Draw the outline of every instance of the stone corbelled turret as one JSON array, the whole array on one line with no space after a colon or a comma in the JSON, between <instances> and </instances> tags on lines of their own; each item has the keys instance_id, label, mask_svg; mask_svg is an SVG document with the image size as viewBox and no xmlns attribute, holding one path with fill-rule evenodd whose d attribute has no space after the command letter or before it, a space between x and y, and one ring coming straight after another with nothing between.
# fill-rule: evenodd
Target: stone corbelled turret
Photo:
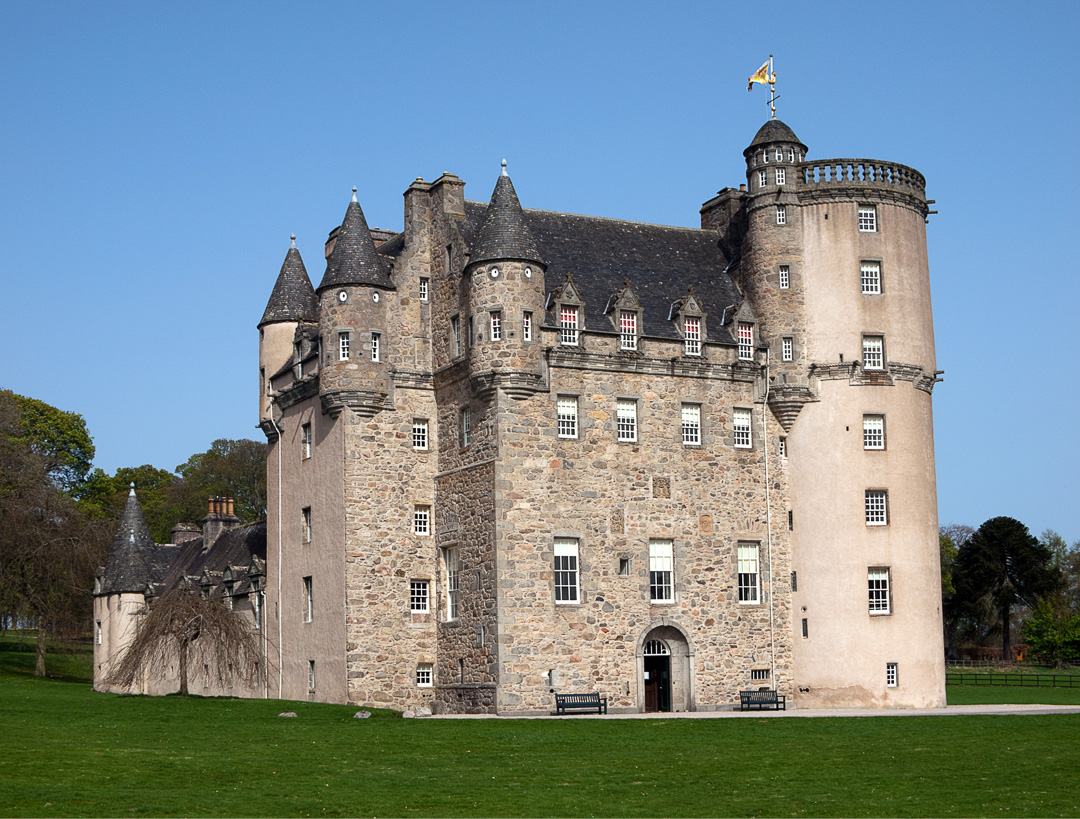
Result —
<instances>
[{"instance_id":1,"label":"stone corbelled turret","mask_svg":"<svg viewBox=\"0 0 1080 819\"><path fill-rule=\"evenodd\" d=\"M509 259L542 263L542 259L534 236L529 228L512 182L506 171L504 159L502 173L498 179L485 215L479 229L477 241L471 251L470 264Z\"/></svg>"},{"instance_id":2,"label":"stone corbelled turret","mask_svg":"<svg viewBox=\"0 0 1080 819\"><path fill-rule=\"evenodd\" d=\"M327 288L345 285L372 285L388 289L395 289L385 260L377 251L364 215L356 197L355 187L352 200L348 206L344 219L334 238L333 247L327 259L326 271L318 288L320 292Z\"/></svg>"}]
</instances>

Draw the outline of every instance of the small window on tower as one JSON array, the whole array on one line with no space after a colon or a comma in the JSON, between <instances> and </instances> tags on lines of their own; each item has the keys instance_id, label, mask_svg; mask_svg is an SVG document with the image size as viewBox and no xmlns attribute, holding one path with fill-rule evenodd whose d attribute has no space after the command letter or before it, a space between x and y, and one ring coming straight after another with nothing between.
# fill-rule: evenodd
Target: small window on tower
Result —
<instances>
[{"instance_id":1,"label":"small window on tower","mask_svg":"<svg viewBox=\"0 0 1080 819\"><path fill-rule=\"evenodd\" d=\"M786 169L782 168L777 168L775 172L776 180L776 185L784 185L786 182Z\"/></svg>"},{"instance_id":2,"label":"small window on tower","mask_svg":"<svg viewBox=\"0 0 1080 819\"><path fill-rule=\"evenodd\" d=\"M429 287L430 281L428 277L420 277L419 282L419 297L422 302L427 302L429 299Z\"/></svg>"},{"instance_id":3,"label":"small window on tower","mask_svg":"<svg viewBox=\"0 0 1080 819\"><path fill-rule=\"evenodd\" d=\"M378 363L381 359L381 334L376 332L371 332L371 360Z\"/></svg>"},{"instance_id":4,"label":"small window on tower","mask_svg":"<svg viewBox=\"0 0 1080 819\"><path fill-rule=\"evenodd\" d=\"M339 361L346 361L350 359L351 334L347 331L341 331L338 333L339 351Z\"/></svg>"},{"instance_id":5,"label":"small window on tower","mask_svg":"<svg viewBox=\"0 0 1080 819\"><path fill-rule=\"evenodd\" d=\"M784 337L782 340L782 360L785 362L789 362L793 361L793 337Z\"/></svg>"},{"instance_id":6,"label":"small window on tower","mask_svg":"<svg viewBox=\"0 0 1080 819\"><path fill-rule=\"evenodd\" d=\"M490 316L490 341L497 342L502 340L502 311L491 311Z\"/></svg>"},{"instance_id":7,"label":"small window on tower","mask_svg":"<svg viewBox=\"0 0 1080 819\"><path fill-rule=\"evenodd\" d=\"M876 206L859 206L858 211L858 230L861 232L877 232Z\"/></svg>"},{"instance_id":8,"label":"small window on tower","mask_svg":"<svg viewBox=\"0 0 1080 819\"><path fill-rule=\"evenodd\" d=\"M786 206L782 205L776 205L776 223L779 225L786 225Z\"/></svg>"},{"instance_id":9,"label":"small window on tower","mask_svg":"<svg viewBox=\"0 0 1080 819\"><path fill-rule=\"evenodd\" d=\"M532 331L533 313L530 311L524 311L522 319L522 340L526 342L532 341Z\"/></svg>"},{"instance_id":10,"label":"small window on tower","mask_svg":"<svg viewBox=\"0 0 1080 819\"><path fill-rule=\"evenodd\" d=\"M790 285L790 265L779 265L779 285L780 289L789 289Z\"/></svg>"},{"instance_id":11,"label":"small window on tower","mask_svg":"<svg viewBox=\"0 0 1080 819\"><path fill-rule=\"evenodd\" d=\"M768 174L767 170L759 170L759 176L758 183L759 189L767 186L768 182Z\"/></svg>"}]
</instances>

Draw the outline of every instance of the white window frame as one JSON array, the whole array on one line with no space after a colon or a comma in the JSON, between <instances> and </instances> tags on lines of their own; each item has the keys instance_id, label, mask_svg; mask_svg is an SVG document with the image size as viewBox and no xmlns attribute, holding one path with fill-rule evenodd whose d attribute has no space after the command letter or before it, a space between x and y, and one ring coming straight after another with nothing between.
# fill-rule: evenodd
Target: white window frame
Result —
<instances>
[{"instance_id":1,"label":"white window frame","mask_svg":"<svg viewBox=\"0 0 1080 819\"><path fill-rule=\"evenodd\" d=\"M312 452L312 423L308 422L301 425L301 456L302 460L310 459Z\"/></svg>"},{"instance_id":2,"label":"white window frame","mask_svg":"<svg viewBox=\"0 0 1080 819\"><path fill-rule=\"evenodd\" d=\"M578 435L578 398L574 396L558 395L557 400L557 434L559 439L576 439Z\"/></svg>"},{"instance_id":3,"label":"white window frame","mask_svg":"<svg viewBox=\"0 0 1080 819\"><path fill-rule=\"evenodd\" d=\"M783 153L782 148L776 146L774 157L775 157L775 161L779 162L783 162Z\"/></svg>"},{"instance_id":4,"label":"white window frame","mask_svg":"<svg viewBox=\"0 0 1080 819\"><path fill-rule=\"evenodd\" d=\"M637 442L637 401L633 399L617 399L616 414L617 440L623 442Z\"/></svg>"},{"instance_id":5,"label":"white window frame","mask_svg":"<svg viewBox=\"0 0 1080 819\"><path fill-rule=\"evenodd\" d=\"M429 277L419 277L419 297L421 302L429 302L429 287L430 281Z\"/></svg>"},{"instance_id":6,"label":"white window frame","mask_svg":"<svg viewBox=\"0 0 1080 819\"><path fill-rule=\"evenodd\" d=\"M738 602L743 605L755 605L761 603L760 574L760 544L755 542L738 542L737 547L737 580Z\"/></svg>"},{"instance_id":7,"label":"white window frame","mask_svg":"<svg viewBox=\"0 0 1080 819\"><path fill-rule=\"evenodd\" d=\"M460 316L455 315L451 317L451 332L453 348L451 357L456 358L462 355L461 329L460 320Z\"/></svg>"},{"instance_id":8,"label":"white window frame","mask_svg":"<svg viewBox=\"0 0 1080 819\"><path fill-rule=\"evenodd\" d=\"M764 149L762 153L762 162L767 165L769 161L769 153L767 149Z\"/></svg>"},{"instance_id":9,"label":"white window frame","mask_svg":"<svg viewBox=\"0 0 1080 819\"><path fill-rule=\"evenodd\" d=\"M885 414L864 414L863 419L863 446L864 450L884 450L886 447L885 428Z\"/></svg>"},{"instance_id":10,"label":"white window frame","mask_svg":"<svg viewBox=\"0 0 1080 819\"><path fill-rule=\"evenodd\" d=\"M738 322L737 328L738 340L738 359L742 361L753 361L754 355L754 324L751 322Z\"/></svg>"},{"instance_id":11,"label":"white window frame","mask_svg":"<svg viewBox=\"0 0 1080 819\"><path fill-rule=\"evenodd\" d=\"M313 583L312 576L304 576L303 579L303 623L309 623L313 622Z\"/></svg>"},{"instance_id":12,"label":"white window frame","mask_svg":"<svg viewBox=\"0 0 1080 819\"><path fill-rule=\"evenodd\" d=\"M560 308L560 344L564 346L578 346L579 342L580 326L580 307L572 305L562 305Z\"/></svg>"},{"instance_id":13,"label":"white window frame","mask_svg":"<svg viewBox=\"0 0 1080 819\"><path fill-rule=\"evenodd\" d=\"M782 361L787 362L792 362L794 357L793 352L793 337L782 337Z\"/></svg>"},{"instance_id":14,"label":"white window frame","mask_svg":"<svg viewBox=\"0 0 1080 819\"><path fill-rule=\"evenodd\" d=\"M865 525L870 526L884 526L888 525L889 512L888 507L888 491L884 489L866 489L864 495L864 507Z\"/></svg>"},{"instance_id":15,"label":"white window frame","mask_svg":"<svg viewBox=\"0 0 1080 819\"><path fill-rule=\"evenodd\" d=\"M99 645L103 645L103 635L102 620L95 620L95 644Z\"/></svg>"},{"instance_id":16,"label":"white window frame","mask_svg":"<svg viewBox=\"0 0 1080 819\"><path fill-rule=\"evenodd\" d=\"M498 342L502 340L502 310L495 310L490 312L490 340L493 342Z\"/></svg>"},{"instance_id":17,"label":"white window frame","mask_svg":"<svg viewBox=\"0 0 1080 819\"><path fill-rule=\"evenodd\" d=\"M429 423L427 419L418 418L414 418L412 422L412 446L414 450L421 451L426 451L429 447Z\"/></svg>"},{"instance_id":18,"label":"white window frame","mask_svg":"<svg viewBox=\"0 0 1080 819\"><path fill-rule=\"evenodd\" d=\"M701 405L694 403L682 403L681 408L681 436L683 446L700 446L702 441L701 416Z\"/></svg>"},{"instance_id":19,"label":"white window frame","mask_svg":"<svg viewBox=\"0 0 1080 819\"><path fill-rule=\"evenodd\" d=\"M568 605L580 603L579 584L579 543L577 539L567 538L557 538L554 542L554 596L556 605Z\"/></svg>"},{"instance_id":20,"label":"white window frame","mask_svg":"<svg viewBox=\"0 0 1080 819\"><path fill-rule=\"evenodd\" d=\"M410 611L414 613L430 613L430 582L426 580L410 580L410 589L409 593Z\"/></svg>"},{"instance_id":21,"label":"white window frame","mask_svg":"<svg viewBox=\"0 0 1080 819\"><path fill-rule=\"evenodd\" d=\"M649 574L650 602L655 603L667 604L675 602L674 591L674 554L673 541L669 539L655 539L649 541Z\"/></svg>"},{"instance_id":22,"label":"white window frame","mask_svg":"<svg viewBox=\"0 0 1080 819\"><path fill-rule=\"evenodd\" d=\"M532 341L532 329L533 313L530 311L523 311L522 320L522 340L526 342Z\"/></svg>"},{"instance_id":23,"label":"white window frame","mask_svg":"<svg viewBox=\"0 0 1080 819\"><path fill-rule=\"evenodd\" d=\"M885 366L884 336L880 335L864 335L862 339L862 365L865 370L883 370Z\"/></svg>"},{"instance_id":24,"label":"white window frame","mask_svg":"<svg viewBox=\"0 0 1080 819\"><path fill-rule=\"evenodd\" d=\"M782 168L775 168L775 180L777 185L780 186L785 184L786 176L786 169Z\"/></svg>"},{"instance_id":25,"label":"white window frame","mask_svg":"<svg viewBox=\"0 0 1080 819\"><path fill-rule=\"evenodd\" d=\"M784 264L779 265L779 289L790 289L790 265Z\"/></svg>"},{"instance_id":26,"label":"white window frame","mask_svg":"<svg viewBox=\"0 0 1080 819\"><path fill-rule=\"evenodd\" d=\"M860 205L858 208L858 228L859 232L877 232L877 215L876 206L871 205L867 206Z\"/></svg>"},{"instance_id":27,"label":"white window frame","mask_svg":"<svg viewBox=\"0 0 1080 819\"><path fill-rule=\"evenodd\" d=\"M626 351L636 351L638 348L637 313L630 310L621 310L619 316L620 342L620 349Z\"/></svg>"},{"instance_id":28,"label":"white window frame","mask_svg":"<svg viewBox=\"0 0 1080 819\"><path fill-rule=\"evenodd\" d=\"M870 260L863 260L860 265L860 276L861 292L865 295L880 295L882 292L881 265L880 261Z\"/></svg>"},{"instance_id":29,"label":"white window frame","mask_svg":"<svg viewBox=\"0 0 1080 819\"><path fill-rule=\"evenodd\" d=\"M886 566L877 567L869 567L867 572L868 584L868 610L871 615L891 615L891 585L890 568Z\"/></svg>"},{"instance_id":30,"label":"white window frame","mask_svg":"<svg viewBox=\"0 0 1080 819\"><path fill-rule=\"evenodd\" d=\"M759 171L758 181L759 189L767 187L768 171L764 169Z\"/></svg>"},{"instance_id":31,"label":"white window frame","mask_svg":"<svg viewBox=\"0 0 1080 819\"><path fill-rule=\"evenodd\" d=\"M446 585L446 620L455 622L459 617L460 598L459 577L460 573L460 555L458 547L449 547L444 550L444 565Z\"/></svg>"},{"instance_id":32,"label":"white window frame","mask_svg":"<svg viewBox=\"0 0 1080 819\"><path fill-rule=\"evenodd\" d=\"M783 459L787 459L787 440L786 436L780 436L778 439L778 455Z\"/></svg>"},{"instance_id":33,"label":"white window frame","mask_svg":"<svg viewBox=\"0 0 1080 819\"><path fill-rule=\"evenodd\" d=\"M898 662L886 662L886 688L894 688L898 687Z\"/></svg>"},{"instance_id":34,"label":"white window frame","mask_svg":"<svg viewBox=\"0 0 1080 819\"><path fill-rule=\"evenodd\" d=\"M413 535L426 536L431 535L431 506L426 504L416 504L413 508Z\"/></svg>"},{"instance_id":35,"label":"white window frame","mask_svg":"<svg viewBox=\"0 0 1080 819\"><path fill-rule=\"evenodd\" d=\"M381 333L377 332L372 332L370 337L371 355L371 362L379 362L381 358Z\"/></svg>"},{"instance_id":36,"label":"white window frame","mask_svg":"<svg viewBox=\"0 0 1080 819\"><path fill-rule=\"evenodd\" d=\"M461 448L466 448L470 446L471 442L471 407L465 406L461 408L459 420L460 428L459 427Z\"/></svg>"},{"instance_id":37,"label":"white window frame","mask_svg":"<svg viewBox=\"0 0 1080 819\"><path fill-rule=\"evenodd\" d=\"M787 152L787 162L793 164L795 161L795 154L794 149L788 147Z\"/></svg>"},{"instance_id":38,"label":"white window frame","mask_svg":"<svg viewBox=\"0 0 1080 819\"><path fill-rule=\"evenodd\" d=\"M701 356L701 317L691 316L683 318L684 346L684 354L688 356Z\"/></svg>"},{"instance_id":39,"label":"white window frame","mask_svg":"<svg viewBox=\"0 0 1080 819\"><path fill-rule=\"evenodd\" d=\"M750 409L746 408L733 408L732 416L733 432L733 444L735 448L744 448L748 449L752 448L752 413Z\"/></svg>"},{"instance_id":40,"label":"white window frame","mask_svg":"<svg viewBox=\"0 0 1080 819\"><path fill-rule=\"evenodd\" d=\"M302 507L302 543L310 543L312 540L312 518L311 507Z\"/></svg>"},{"instance_id":41,"label":"white window frame","mask_svg":"<svg viewBox=\"0 0 1080 819\"><path fill-rule=\"evenodd\" d=\"M416 667L416 687L433 687L433 663L418 663Z\"/></svg>"},{"instance_id":42,"label":"white window frame","mask_svg":"<svg viewBox=\"0 0 1080 819\"><path fill-rule=\"evenodd\" d=\"M786 225L787 223L786 205L776 205L776 225Z\"/></svg>"},{"instance_id":43,"label":"white window frame","mask_svg":"<svg viewBox=\"0 0 1080 819\"><path fill-rule=\"evenodd\" d=\"M338 361L346 361L350 360L351 352L351 333L348 331L338 331L339 353Z\"/></svg>"}]
</instances>

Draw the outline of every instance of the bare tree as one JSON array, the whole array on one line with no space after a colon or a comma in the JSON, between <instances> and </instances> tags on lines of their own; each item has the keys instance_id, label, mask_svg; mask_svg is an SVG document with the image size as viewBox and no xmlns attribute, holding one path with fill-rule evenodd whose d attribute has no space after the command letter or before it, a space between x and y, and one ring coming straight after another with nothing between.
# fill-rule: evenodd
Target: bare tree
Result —
<instances>
[{"instance_id":1,"label":"bare tree","mask_svg":"<svg viewBox=\"0 0 1080 819\"><path fill-rule=\"evenodd\" d=\"M206 597L195 590L181 586L153 599L148 612L138 625L133 641L106 681L112 685L127 687L134 685L144 672L163 671L175 662L179 669L179 694L189 694L188 680L190 666L201 662L218 686L224 687L237 683L253 687L260 679L264 671L257 637L243 617L230 609L217 597Z\"/></svg>"}]
</instances>

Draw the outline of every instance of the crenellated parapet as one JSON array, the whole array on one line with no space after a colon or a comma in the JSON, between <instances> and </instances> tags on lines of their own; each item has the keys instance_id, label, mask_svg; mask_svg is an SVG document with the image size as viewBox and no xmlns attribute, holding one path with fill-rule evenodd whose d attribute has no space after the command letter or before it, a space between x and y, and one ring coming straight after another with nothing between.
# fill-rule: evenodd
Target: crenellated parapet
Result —
<instances>
[{"instance_id":1,"label":"crenellated parapet","mask_svg":"<svg viewBox=\"0 0 1080 819\"><path fill-rule=\"evenodd\" d=\"M925 217L929 211L925 193L925 178L920 172L902 164L869 159L837 158L802 162L797 166L796 179L800 203L812 203L816 201L847 200L854 198L888 201L911 208Z\"/></svg>"}]
</instances>

